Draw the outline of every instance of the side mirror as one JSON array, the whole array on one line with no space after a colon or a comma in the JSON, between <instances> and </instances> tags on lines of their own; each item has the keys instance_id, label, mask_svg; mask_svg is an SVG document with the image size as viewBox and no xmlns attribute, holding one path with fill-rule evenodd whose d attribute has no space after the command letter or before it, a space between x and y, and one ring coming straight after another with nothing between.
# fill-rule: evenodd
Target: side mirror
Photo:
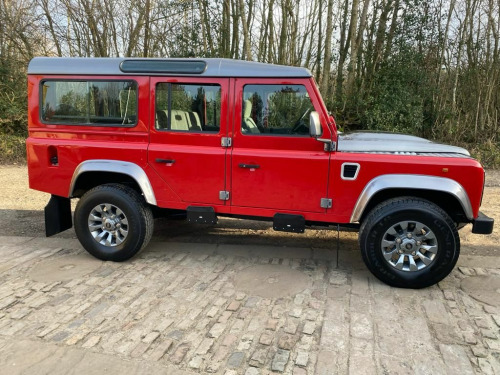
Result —
<instances>
[{"instance_id":1,"label":"side mirror","mask_svg":"<svg viewBox=\"0 0 500 375\"><path fill-rule=\"evenodd\" d=\"M309 123L310 123L309 129L311 138L312 137L320 137L322 134L322 129L320 121L319 115L316 111L312 111L310 114L310 119Z\"/></svg>"}]
</instances>

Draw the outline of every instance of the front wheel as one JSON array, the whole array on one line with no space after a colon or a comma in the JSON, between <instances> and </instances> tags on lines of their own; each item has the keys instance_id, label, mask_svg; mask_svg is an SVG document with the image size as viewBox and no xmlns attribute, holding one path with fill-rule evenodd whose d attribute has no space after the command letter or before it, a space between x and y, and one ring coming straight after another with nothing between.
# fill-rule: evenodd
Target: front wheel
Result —
<instances>
[{"instance_id":1,"label":"front wheel","mask_svg":"<svg viewBox=\"0 0 500 375\"><path fill-rule=\"evenodd\" d=\"M460 250L460 242L456 226L448 214L439 207L431 202L418 198L407 197L393 199L382 203L376 207L367 215L360 229L359 239L363 260L370 271L382 281L392 286L406 288L423 288L434 284L445 278L452 270L457 262Z\"/></svg>"},{"instance_id":2,"label":"front wheel","mask_svg":"<svg viewBox=\"0 0 500 375\"><path fill-rule=\"evenodd\" d=\"M133 256L146 246L152 236L153 228L153 217L151 209L146 203L141 195L132 188L117 184L104 184L96 187L85 193L76 206L74 218L76 235L83 246L89 253L102 260L117 261L125 261Z\"/></svg>"}]
</instances>

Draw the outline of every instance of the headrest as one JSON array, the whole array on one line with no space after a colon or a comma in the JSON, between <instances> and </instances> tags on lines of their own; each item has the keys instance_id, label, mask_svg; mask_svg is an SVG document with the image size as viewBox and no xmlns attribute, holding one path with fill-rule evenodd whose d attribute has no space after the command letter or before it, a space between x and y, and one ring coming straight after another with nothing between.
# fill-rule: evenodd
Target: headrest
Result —
<instances>
[{"instance_id":1,"label":"headrest","mask_svg":"<svg viewBox=\"0 0 500 375\"><path fill-rule=\"evenodd\" d=\"M252 106L252 102L248 99L244 101L244 118L248 118L251 117Z\"/></svg>"}]
</instances>

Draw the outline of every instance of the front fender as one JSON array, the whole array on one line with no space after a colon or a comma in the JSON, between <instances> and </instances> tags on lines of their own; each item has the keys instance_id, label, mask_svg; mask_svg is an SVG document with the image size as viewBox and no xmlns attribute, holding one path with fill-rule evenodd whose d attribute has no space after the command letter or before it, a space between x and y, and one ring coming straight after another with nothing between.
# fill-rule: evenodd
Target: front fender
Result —
<instances>
[{"instance_id":1,"label":"front fender","mask_svg":"<svg viewBox=\"0 0 500 375\"><path fill-rule=\"evenodd\" d=\"M391 174L389 175L381 175L371 180L365 187L361 193L357 201L350 219L351 223L359 222L370 200L380 191L388 189L413 189L435 191L447 193L451 195L457 199L461 205L467 218L472 221L474 219L472 207L467 193L463 187L457 182L451 179L447 178L423 175Z\"/></svg>"}]
</instances>

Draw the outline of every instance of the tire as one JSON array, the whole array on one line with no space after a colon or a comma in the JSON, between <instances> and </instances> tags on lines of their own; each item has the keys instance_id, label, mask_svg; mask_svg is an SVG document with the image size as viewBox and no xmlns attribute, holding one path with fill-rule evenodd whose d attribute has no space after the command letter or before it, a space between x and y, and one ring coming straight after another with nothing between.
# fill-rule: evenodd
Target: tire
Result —
<instances>
[{"instance_id":1,"label":"tire","mask_svg":"<svg viewBox=\"0 0 500 375\"><path fill-rule=\"evenodd\" d=\"M453 221L446 212L436 205L424 199L409 197L401 197L384 202L377 206L367 215L360 228L359 241L363 259L368 269L379 279L390 286L415 289L424 288L437 283L446 277L453 269L458 259L460 251L460 241L457 229Z\"/></svg>"},{"instance_id":2,"label":"tire","mask_svg":"<svg viewBox=\"0 0 500 375\"><path fill-rule=\"evenodd\" d=\"M74 217L76 235L82 245L90 254L102 260L119 262L130 259L147 245L152 236L154 223L152 211L140 194L132 188L118 184L104 184L96 187L85 193L76 206Z\"/></svg>"}]
</instances>

